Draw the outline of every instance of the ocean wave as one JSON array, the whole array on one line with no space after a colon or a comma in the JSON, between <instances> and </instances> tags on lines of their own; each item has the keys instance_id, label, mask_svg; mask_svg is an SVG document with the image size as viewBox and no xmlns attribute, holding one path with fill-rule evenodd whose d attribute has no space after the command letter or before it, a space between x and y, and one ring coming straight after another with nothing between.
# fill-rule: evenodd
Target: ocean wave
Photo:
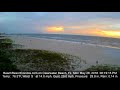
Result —
<instances>
[{"instance_id":1,"label":"ocean wave","mask_svg":"<svg viewBox=\"0 0 120 90\"><path fill-rule=\"evenodd\" d=\"M120 49L120 39L116 38L101 37L93 36L89 36L75 35L70 35L56 34L26 34L28 35L24 35L26 36L40 38L53 39L57 40L61 40L73 42L78 42L78 43L90 45L104 47L113 48Z\"/></svg>"}]
</instances>

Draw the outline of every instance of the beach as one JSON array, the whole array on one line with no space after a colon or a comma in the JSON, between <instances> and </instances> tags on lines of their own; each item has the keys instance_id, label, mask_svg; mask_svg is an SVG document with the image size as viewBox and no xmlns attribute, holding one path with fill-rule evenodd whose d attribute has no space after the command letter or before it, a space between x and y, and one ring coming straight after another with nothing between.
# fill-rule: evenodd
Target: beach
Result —
<instances>
[{"instance_id":1,"label":"beach","mask_svg":"<svg viewBox=\"0 0 120 90\"><path fill-rule=\"evenodd\" d=\"M80 57L81 58L84 60L86 60L87 65L95 65L97 60L98 62L98 64L111 64L120 65L120 49L114 48L105 47L89 44L89 45L84 43L76 42L62 40L48 39L42 38L30 37L24 36L20 35L22 36L16 36L14 35L9 37L14 41L15 44L19 44L25 46L21 48L26 49L33 49L48 50L57 52L64 53Z\"/></svg>"}]
</instances>

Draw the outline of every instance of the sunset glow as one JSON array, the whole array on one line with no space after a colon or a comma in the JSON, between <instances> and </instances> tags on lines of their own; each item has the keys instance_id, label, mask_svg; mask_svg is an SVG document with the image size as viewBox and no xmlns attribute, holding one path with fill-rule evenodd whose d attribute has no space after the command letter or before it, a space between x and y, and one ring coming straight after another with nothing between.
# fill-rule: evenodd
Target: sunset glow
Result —
<instances>
[{"instance_id":1,"label":"sunset glow","mask_svg":"<svg viewBox=\"0 0 120 90\"><path fill-rule=\"evenodd\" d=\"M60 26L61 27L47 27L46 30L48 32L63 32L64 30L64 28Z\"/></svg>"},{"instance_id":2,"label":"sunset glow","mask_svg":"<svg viewBox=\"0 0 120 90\"><path fill-rule=\"evenodd\" d=\"M103 31L105 30L101 31L103 35L113 37L120 37L120 31Z\"/></svg>"}]
</instances>

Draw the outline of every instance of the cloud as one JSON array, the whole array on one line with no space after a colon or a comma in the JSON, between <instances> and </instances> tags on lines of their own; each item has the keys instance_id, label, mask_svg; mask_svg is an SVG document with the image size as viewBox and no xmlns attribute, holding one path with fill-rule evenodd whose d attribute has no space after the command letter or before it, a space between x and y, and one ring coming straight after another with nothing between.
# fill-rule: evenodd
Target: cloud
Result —
<instances>
[{"instance_id":1,"label":"cloud","mask_svg":"<svg viewBox=\"0 0 120 90\"><path fill-rule=\"evenodd\" d=\"M54 33L59 32L63 32L64 30L65 29L61 26L52 26L50 27L46 27L46 32Z\"/></svg>"},{"instance_id":2,"label":"cloud","mask_svg":"<svg viewBox=\"0 0 120 90\"><path fill-rule=\"evenodd\" d=\"M120 12L0 12L0 32L13 33L55 33L78 34L93 35L97 35L102 33L100 31L104 30L107 31L113 31L120 30L120 24L119 26L120 20ZM62 26L64 29L64 31L57 29L56 28L60 26ZM48 27L53 27L51 28L46 28Z\"/></svg>"},{"instance_id":3,"label":"cloud","mask_svg":"<svg viewBox=\"0 0 120 90\"><path fill-rule=\"evenodd\" d=\"M39 22L40 16L44 15L46 13L37 13L37 14L33 12L2 12L4 13L0 13L0 32L15 33L33 33L38 32L36 28L37 27ZM41 32L40 30L39 32Z\"/></svg>"}]
</instances>

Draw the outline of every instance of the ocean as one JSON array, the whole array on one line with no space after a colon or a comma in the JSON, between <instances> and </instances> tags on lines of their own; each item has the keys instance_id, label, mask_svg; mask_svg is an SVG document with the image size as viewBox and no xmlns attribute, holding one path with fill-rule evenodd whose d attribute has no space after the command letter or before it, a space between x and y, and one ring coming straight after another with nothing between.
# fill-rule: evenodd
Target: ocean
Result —
<instances>
[{"instance_id":1,"label":"ocean","mask_svg":"<svg viewBox=\"0 0 120 90\"><path fill-rule=\"evenodd\" d=\"M79 42L87 44L95 45L103 47L107 47L120 49L120 39L118 38L113 38L105 37L91 36L76 35L72 35L58 34L16 34L19 35L23 35L31 37L42 38L50 39L61 40L70 41L75 42Z\"/></svg>"}]
</instances>

